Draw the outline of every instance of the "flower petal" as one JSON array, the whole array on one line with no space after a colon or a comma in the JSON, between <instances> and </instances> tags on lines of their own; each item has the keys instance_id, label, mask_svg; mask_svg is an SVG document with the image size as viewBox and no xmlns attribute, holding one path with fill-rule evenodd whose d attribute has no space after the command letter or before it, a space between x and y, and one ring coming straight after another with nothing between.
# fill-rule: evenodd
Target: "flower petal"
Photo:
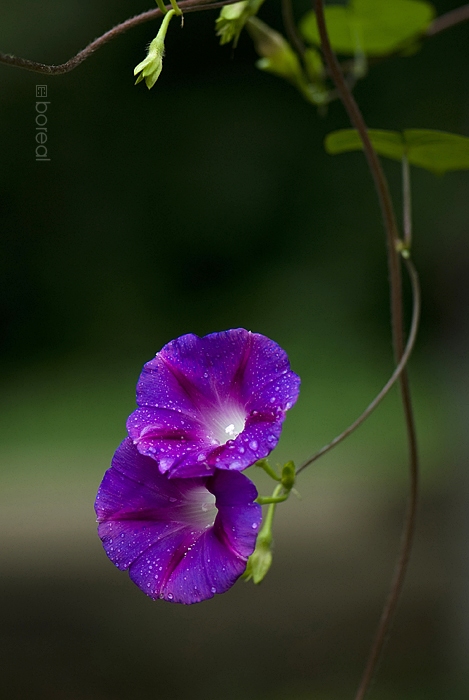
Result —
<instances>
[{"instance_id":1,"label":"flower petal","mask_svg":"<svg viewBox=\"0 0 469 700\"><path fill-rule=\"evenodd\" d=\"M277 344L264 336L241 329L236 329L201 337L189 334L170 342L144 367L137 386L137 402L139 407L129 418L127 425L128 432L140 452L157 460L161 472L168 472L171 477L188 477L203 476L216 468L240 470L245 469L258 459L267 456L277 444L285 414L297 399L300 380L290 369L287 355Z\"/></svg>"},{"instance_id":2,"label":"flower petal","mask_svg":"<svg viewBox=\"0 0 469 700\"><path fill-rule=\"evenodd\" d=\"M160 473L154 460L140 454L128 437L118 449L99 489L95 506L99 525L98 530L106 552L113 563L120 569L129 569L130 578L149 596L188 604L201 601L228 590L243 572L248 558L253 551L261 518L261 507L254 502L257 492L253 484L242 474L219 471L207 478L170 478Z\"/></svg>"}]
</instances>

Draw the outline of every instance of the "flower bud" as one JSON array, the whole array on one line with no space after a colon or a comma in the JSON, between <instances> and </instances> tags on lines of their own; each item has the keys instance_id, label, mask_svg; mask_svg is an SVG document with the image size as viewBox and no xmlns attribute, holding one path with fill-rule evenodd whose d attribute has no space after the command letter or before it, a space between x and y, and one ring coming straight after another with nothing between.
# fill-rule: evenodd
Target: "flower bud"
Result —
<instances>
[{"instance_id":1,"label":"flower bud","mask_svg":"<svg viewBox=\"0 0 469 700\"><path fill-rule=\"evenodd\" d=\"M271 548L272 536L263 536L261 532L258 537L255 549L252 555L249 557L246 569L242 577L248 581L252 579L254 584L259 584L265 577L269 570L272 563L272 553Z\"/></svg>"},{"instance_id":2,"label":"flower bud","mask_svg":"<svg viewBox=\"0 0 469 700\"><path fill-rule=\"evenodd\" d=\"M148 89L151 89L155 84L162 70L162 65L164 53L164 42L169 24L169 20L177 13L173 10L169 10L165 15L162 23L157 35L150 44L147 56L144 60L135 67L134 72L134 76L138 74L136 85L144 79Z\"/></svg>"}]
</instances>

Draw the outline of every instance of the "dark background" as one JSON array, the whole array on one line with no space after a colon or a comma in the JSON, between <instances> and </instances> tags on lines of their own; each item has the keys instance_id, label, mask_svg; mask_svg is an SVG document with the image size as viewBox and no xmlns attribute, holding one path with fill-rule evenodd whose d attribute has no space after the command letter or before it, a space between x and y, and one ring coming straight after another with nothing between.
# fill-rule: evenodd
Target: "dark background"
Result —
<instances>
[{"instance_id":1,"label":"dark background","mask_svg":"<svg viewBox=\"0 0 469 700\"><path fill-rule=\"evenodd\" d=\"M303 474L297 486L302 495L277 509L275 561L270 574L260 587L240 582L225 595L189 608L150 601L107 560L95 532L93 501L100 480L125 432L140 368L169 340L188 331L200 334L241 326L271 336L288 351L293 369L302 377L302 396L288 417L274 461L301 461L341 431L363 410L392 372L384 233L372 183L361 153L331 158L322 149L324 135L349 124L341 104L333 103L323 118L288 85L257 70L250 40L243 34L236 52L218 45L213 29L217 11L186 15L183 31L174 19L168 33L163 73L153 91L133 84L133 67L142 60L159 23L145 24L114 40L71 73L49 78L0 64L1 369L2 373L0 473L1 569L0 645L1 699L113 700L157 698L336 700L353 697L392 573L406 497L406 447L396 391L355 435ZM414 558L385 658L371 696L379 700L462 700L469 695L469 479L467 475L468 306L468 173L453 173L441 178L413 169L415 261L421 273L424 301L421 334L410 366L422 455L422 495ZM469 24L429 40L416 56L383 61L355 90L368 124L378 129L433 128L469 135ZM0 9L0 50L47 63L62 63L109 27L149 7L129 1L45 0L41 3L4 0ZM48 85L48 162L35 162L35 85ZM397 206L401 206L399 164L385 163ZM280 29L279 5L262 9L261 18ZM438 15L461 3L437 0ZM254 474L263 494L272 487ZM310 8L307 3L297 4L298 17Z\"/></svg>"}]
</instances>

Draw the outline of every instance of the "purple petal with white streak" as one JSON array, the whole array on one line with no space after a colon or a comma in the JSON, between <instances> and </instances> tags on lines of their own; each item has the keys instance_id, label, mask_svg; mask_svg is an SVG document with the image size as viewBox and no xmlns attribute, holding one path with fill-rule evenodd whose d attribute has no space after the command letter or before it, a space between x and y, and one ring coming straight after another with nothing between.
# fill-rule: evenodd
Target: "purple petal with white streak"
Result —
<instances>
[{"instance_id":1,"label":"purple petal with white streak","mask_svg":"<svg viewBox=\"0 0 469 700\"><path fill-rule=\"evenodd\" d=\"M99 525L98 532L107 555L118 568L129 571L131 579L151 598L189 604L201 601L228 590L245 570L247 559L253 551L261 519L261 507L254 502L257 492L253 484L243 475L237 472L218 471L212 476L201 478L170 478L160 473L154 460L139 453L128 437L118 449L99 489L95 506Z\"/></svg>"},{"instance_id":2,"label":"purple petal with white streak","mask_svg":"<svg viewBox=\"0 0 469 700\"><path fill-rule=\"evenodd\" d=\"M276 343L264 336L241 329L236 329L201 337L189 334L170 342L144 367L137 386L137 401L139 408L128 418L127 429L139 452L156 460L162 473L168 472L170 477L204 477L218 469L243 470L270 453L277 444L286 412L297 401L300 379L291 371L287 355Z\"/></svg>"}]
</instances>

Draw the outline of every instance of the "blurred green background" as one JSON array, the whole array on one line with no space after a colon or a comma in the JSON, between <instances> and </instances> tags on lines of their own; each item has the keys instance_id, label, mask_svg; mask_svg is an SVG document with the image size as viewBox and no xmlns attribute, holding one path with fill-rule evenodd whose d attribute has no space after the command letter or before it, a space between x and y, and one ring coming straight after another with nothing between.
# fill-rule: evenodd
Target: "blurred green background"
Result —
<instances>
[{"instance_id":1,"label":"blurred green background","mask_svg":"<svg viewBox=\"0 0 469 700\"><path fill-rule=\"evenodd\" d=\"M273 461L302 460L333 438L363 410L392 372L384 233L371 180L361 154L327 157L321 144L327 132L349 125L342 106L334 102L322 118L289 86L257 70L250 40L243 34L237 49L219 47L213 29L217 11L186 15L184 30L170 26L163 74L153 90L133 85L133 67L142 60L158 24L146 24L113 41L68 75L47 77L0 65L1 364L3 383L0 420L1 698L68 700L212 699L335 700L353 697L392 574L406 498L406 447L396 391L355 435L303 474L298 486L303 500L292 499L277 510L275 565L260 588L240 582L227 594L190 608L152 602L106 559L95 531L93 498L124 431L141 366L172 338L189 331L199 334L241 326L270 336L288 351L293 369L302 377L302 396L290 414ZM422 497L414 556L393 632L372 694L376 700L465 699L469 694L469 504L467 398L469 174L457 173L440 178L414 169L415 262L421 273L424 302L421 333L411 368L422 457ZM469 26L465 24L430 40L415 57L383 61L355 90L367 122L374 128L435 128L469 135ZM152 6L124 0L3 1L0 10L0 50L47 63L62 63L106 29ZM48 85L48 162L35 162L35 85ZM385 164L398 208L401 202L399 165ZM279 2L262 9L262 19L280 29ZM437 0L438 15L462 3ZM310 8L308 2L295 3L298 18ZM262 493L272 487L255 474Z\"/></svg>"}]
</instances>

